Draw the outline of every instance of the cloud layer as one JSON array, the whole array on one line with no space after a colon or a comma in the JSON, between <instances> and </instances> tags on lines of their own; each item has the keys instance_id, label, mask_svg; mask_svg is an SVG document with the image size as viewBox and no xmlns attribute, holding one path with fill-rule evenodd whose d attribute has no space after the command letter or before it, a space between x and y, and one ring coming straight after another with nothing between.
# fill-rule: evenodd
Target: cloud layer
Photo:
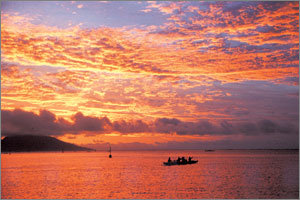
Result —
<instances>
[{"instance_id":1,"label":"cloud layer","mask_svg":"<svg viewBox=\"0 0 300 200\"><path fill-rule=\"evenodd\" d=\"M125 135L149 133L170 135L175 134L184 137L211 135L211 137L236 135L253 136L263 135L271 137L276 134L297 136L299 115L299 2L183 2L148 2L42 2L31 7L21 2L4 2L1 14L1 81L2 135L27 133L62 136L66 134L85 134L90 136L109 133ZM145 137L141 137L138 142L142 143Z\"/></svg>"},{"instance_id":2,"label":"cloud layer","mask_svg":"<svg viewBox=\"0 0 300 200\"><path fill-rule=\"evenodd\" d=\"M297 124L282 122L277 122L266 119L252 123L248 122L238 123L231 123L225 120L218 124L205 120L200 120L196 122L184 122L175 118L159 118L152 122L148 123L139 120L126 122L125 120L113 122L106 117L95 117L85 116L79 112L72 116L72 123L62 118L58 118L52 113L46 110L41 110L39 114L38 114L17 109L12 111L6 110L1 110L2 126L2 135L6 136L10 135L23 134L56 135L61 135L70 133L75 134L85 133L86 135L101 134L107 134L117 132L122 134L139 133L159 133L183 135L228 135L237 134L248 135L271 134L275 133L286 134L298 134L299 127Z\"/></svg>"},{"instance_id":3,"label":"cloud layer","mask_svg":"<svg viewBox=\"0 0 300 200\"><path fill-rule=\"evenodd\" d=\"M270 79L263 74L265 69L273 72L272 78L280 78L290 72L297 77L299 54L298 44L299 38L298 28L299 30L298 2L246 2L242 3L230 2L205 3L197 6L189 5L190 2L153 2L146 8L157 9L164 14L168 15L167 22L159 26L128 28L115 28L103 27L91 29L83 29L79 26L63 29L41 25L36 25L31 22L32 18L3 13L2 18L2 41L3 61L18 62L22 64L47 65L55 67L63 66L69 69L117 71L147 74L171 75L175 76L182 75L204 74L224 81L233 80L254 79L249 71L255 74L257 79ZM228 75L232 75L227 77L221 75Z\"/></svg>"}]
</instances>

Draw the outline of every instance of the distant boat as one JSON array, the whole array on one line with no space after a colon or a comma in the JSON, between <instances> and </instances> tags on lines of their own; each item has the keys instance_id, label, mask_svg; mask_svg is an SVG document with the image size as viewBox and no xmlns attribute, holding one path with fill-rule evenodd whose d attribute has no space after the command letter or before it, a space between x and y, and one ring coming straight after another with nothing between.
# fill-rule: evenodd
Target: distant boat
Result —
<instances>
[{"instance_id":1,"label":"distant boat","mask_svg":"<svg viewBox=\"0 0 300 200\"><path fill-rule=\"evenodd\" d=\"M180 162L179 163L175 160L176 161L167 162L163 162L163 164L168 166L175 165L181 165L194 164L198 162L198 160L194 160L188 161L184 163Z\"/></svg>"},{"instance_id":2,"label":"distant boat","mask_svg":"<svg viewBox=\"0 0 300 200\"><path fill-rule=\"evenodd\" d=\"M214 152L216 150L212 150L209 149L205 150L205 152Z\"/></svg>"}]
</instances>

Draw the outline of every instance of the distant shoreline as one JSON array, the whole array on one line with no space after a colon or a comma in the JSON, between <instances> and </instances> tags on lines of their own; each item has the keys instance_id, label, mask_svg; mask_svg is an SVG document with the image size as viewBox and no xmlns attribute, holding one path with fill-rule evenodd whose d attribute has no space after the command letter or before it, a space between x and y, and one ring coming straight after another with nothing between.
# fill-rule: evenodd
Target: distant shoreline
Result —
<instances>
[{"instance_id":1,"label":"distant shoreline","mask_svg":"<svg viewBox=\"0 0 300 200\"><path fill-rule=\"evenodd\" d=\"M1 152L53 152L57 152L78 151L94 151L94 149L83 147L73 144L61 141L56 138L48 136L26 135L19 135L17 136L13 136L5 137L5 138L1 140Z\"/></svg>"},{"instance_id":2,"label":"distant shoreline","mask_svg":"<svg viewBox=\"0 0 300 200\"><path fill-rule=\"evenodd\" d=\"M117 149L119 150L114 150L114 152L118 152L135 151L201 151L209 153L212 153L220 151L299 151L299 149L214 149L214 151L210 152L205 151L205 149L154 149L144 150L146 149L141 150L137 149L123 150ZM15 153L80 153L85 152L89 153L96 152L107 152L107 150L88 150L90 151L85 150L69 151L68 150L63 152L59 151L1 151L1 155L3 152L4 154Z\"/></svg>"}]
</instances>

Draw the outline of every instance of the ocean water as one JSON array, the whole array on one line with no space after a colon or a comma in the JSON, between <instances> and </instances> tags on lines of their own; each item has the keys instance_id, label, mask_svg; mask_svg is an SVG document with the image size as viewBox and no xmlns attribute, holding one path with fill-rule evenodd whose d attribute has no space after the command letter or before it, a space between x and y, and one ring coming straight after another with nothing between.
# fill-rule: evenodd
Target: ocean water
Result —
<instances>
[{"instance_id":1,"label":"ocean water","mask_svg":"<svg viewBox=\"0 0 300 200\"><path fill-rule=\"evenodd\" d=\"M56 153L14 153L1 155L1 197L9 199L75 199L176 199L205 199L220 198L225 199L258 198L276 199L299 198L299 156L298 151L286 150L219 150L212 152L206 152L202 150L189 150L181 151L118 151L112 152L112 159L108 158L108 152L84 152L78 153L74 152ZM161 163L167 160L170 155L173 160L180 156L191 156L199 161L197 164L176 166L165 166Z\"/></svg>"}]
</instances>

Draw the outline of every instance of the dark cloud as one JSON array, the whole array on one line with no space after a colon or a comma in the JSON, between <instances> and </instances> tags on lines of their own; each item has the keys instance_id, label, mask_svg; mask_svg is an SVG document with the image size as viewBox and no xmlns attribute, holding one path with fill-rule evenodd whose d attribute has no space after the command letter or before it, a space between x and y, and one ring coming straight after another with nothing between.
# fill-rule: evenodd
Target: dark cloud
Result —
<instances>
[{"instance_id":1,"label":"dark cloud","mask_svg":"<svg viewBox=\"0 0 300 200\"><path fill-rule=\"evenodd\" d=\"M80 112L77 112L73 117L74 122L73 127L75 131L89 131L100 132L107 131L108 128L112 126L110 120L106 117L101 118L85 116Z\"/></svg>"},{"instance_id":2,"label":"dark cloud","mask_svg":"<svg viewBox=\"0 0 300 200\"><path fill-rule=\"evenodd\" d=\"M152 132L152 130L149 125L141 120L139 120L128 122L124 121L124 120L112 122L106 117L95 117L85 116L80 112L76 113L72 118L72 123L69 122L62 118L57 118L54 114L50 112L45 110L41 110L39 114L31 112L24 111L19 109L12 110L14 111L4 110L1 111L2 123L2 135L7 136L7 135L26 134L53 135L62 135L68 133L77 134L83 132L93 134L109 133L115 131L125 134L129 133Z\"/></svg>"},{"instance_id":3,"label":"dark cloud","mask_svg":"<svg viewBox=\"0 0 300 200\"><path fill-rule=\"evenodd\" d=\"M262 132L267 133L272 133L276 132L277 126L276 124L269 120L263 120L259 122L259 127Z\"/></svg>"},{"instance_id":4,"label":"dark cloud","mask_svg":"<svg viewBox=\"0 0 300 200\"><path fill-rule=\"evenodd\" d=\"M247 135L254 135L258 134L258 130L256 124L249 122L245 122L247 123L243 123L239 124L238 129L241 133L243 133Z\"/></svg>"},{"instance_id":5,"label":"dark cloud","mask_svg":"<svg viewBox=\"0 0 300 200\"><path fill-rule=\"evenodd\" d=\"M123 120L119 121L117 121L113 122L113 130L122 133L133 133L148 132L152 132L151 129L148 124L142 121L143 120L138 120L130 122L127 122Z\"/></svg>"},{"instance_id":6,"label":"dark cloud","mask_svg":"<svg viewBox=\"0 0 300 200\"><path fill-rule=\"evenodd\" d=\"M200 120L197 122L183 122L174 118L170 119L165 118L161 118L156 120L154 124L155 130L156 132L165 133L176 133L179 135L206 135L204 134L213 135L230 135L234 134L255 135L260 135L276 133L285 134L297 134L299 129L297 125L290 123L277 122L265 119L257 121L256 123L248 122L241 122L235 123L224 120L217 123L213 123L206 120Z\"/></svg>"},{"instance_id":7,"label":"dark cloud","mask_svg":"<svg viewBox=\"0 0 300 200\"><path fill-rule=\"evenodd\" d=\"M166 118L161 118L157 120L158 125L160 123L161 123L165 125L179 125L177 124L181 123L181 121L177 119L173 118L172 119Z\"/></svg>"},{"instance_id":8,"label":"dark cloud","mask_svg":"<svg viewBox=\"0 0 300 200\"><path fill-rule=\"evenodd\" d=\"M276 133L291 134L297 134L299 131L299 125L294 125L291 123L276 123L272 121L265 119L260 121L259 120L258 126L261 131L266 134Z\"/></svg>"},{"instance_id":9,"label":"dark cloud","mask_svg":"<svg viewBox=\"0 0 300 200\"><path fill-rule=\"evenodd\" d=\"M298 134L299 126L292 123L276 122L271 120L265 119L255 122L242 122L236 123L225 120L213 123L207 120L200 120L196 122L185 122L175 118L157 118L154 122L150 123L143 122L142 120L128 121L121 120L112 122L106 117L95 117L85 116L80 112L76 113L72 118L73 122L69 122L62 118L58 118L52 113L46 110L41 110L39 114L18 109L12 111L6 110L2 110L1 114L2 120L2 136L21 134L57 135L62 135L66 133L78 134L83 132L88 135L97 134L110 133L114 131L118 132L122 134L151 132L154 133L164 133L168 134L173 133L180 135L231 135L235 134L254 135L268 135L276 133L285 134Z\"/></svg>"},{"instance_id":10,"label":"dark cloud","mask_svg":"<svg viewBox=\"0 0 300 200\"><path fill-rule=\"evenodd\" d=\"M109 129L111 124L108 118L104 117L102 118L88 117L79 112L73 116L73 123L71 123L62 118L58 118L52 113L46 110L41 110L39 114L31 112L24 111L19 109L12 110L14 111L4 110L1 111L2 135L7 136L7 135L26 134L51 135L62 135L66 133L70 133L77 134L83 131L101 133L105 130Z\"/></svg>"},{"instance_id":11,"label":"dark cloud","mask_svg":"<svg viewBox=\"0 0 300 200\"><path fill-rule=\"evenodd\" d=\"M32 113L34 112L29 112L18 109L12 111L4 110L1 111L1 122L2 126L1 131L4 136L15 134L32 134L51 135L55 135L64 134L62 133L72 128L65 120L61 119L56 120L56 118L54 114L50 112L45 110L41 110L39 115Z\"/></svg>"},{"instance_id":12,"label":"dark cloud","mask_svg":"<svg viewBox=\"0 0 300 200\"><path fill-rule=\"evenodd\" d=\"M199 135L212 134L210 135L219 134L225 134L225 135L234 133L234 129L233 125L226 121L222 121L219 125L214 124L206 120L200 120L197 122L183 122L177 119L176 119L161 118L156 120L154 124L156 133L157 132L164 133L176 133L179 135Z\"/></svg>"}]
</instances>

